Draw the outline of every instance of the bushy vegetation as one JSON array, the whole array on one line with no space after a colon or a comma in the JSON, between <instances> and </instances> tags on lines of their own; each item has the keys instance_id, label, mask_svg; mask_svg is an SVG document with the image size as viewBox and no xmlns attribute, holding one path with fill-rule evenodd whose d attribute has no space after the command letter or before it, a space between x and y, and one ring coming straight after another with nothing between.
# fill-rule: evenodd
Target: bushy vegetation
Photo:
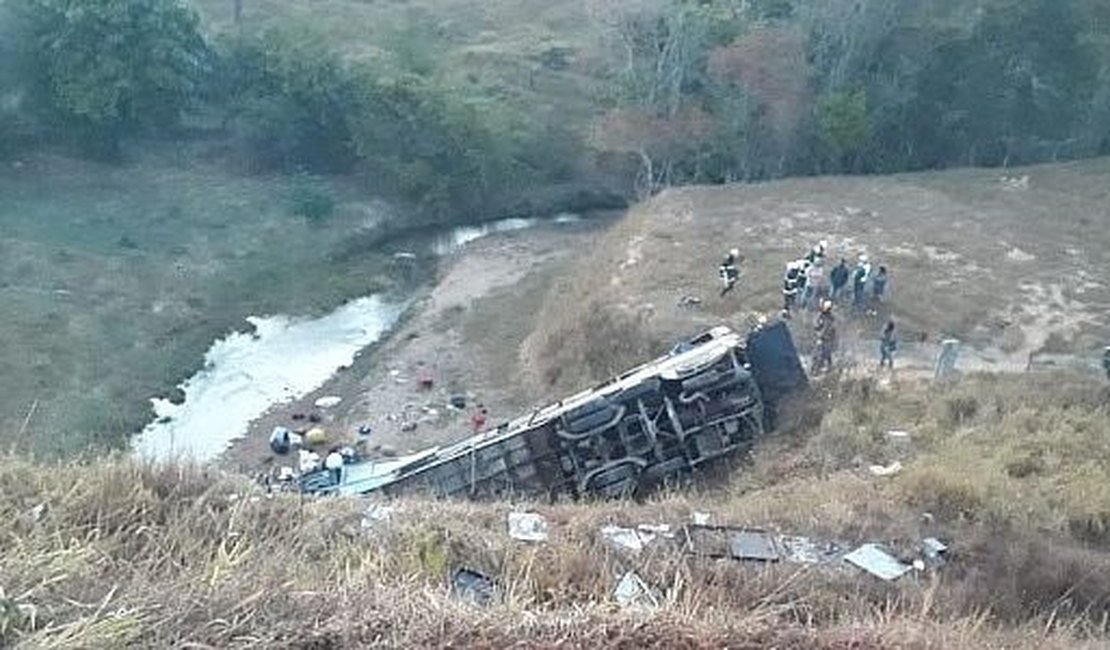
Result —
<instances>
[{"instance_id":1,"label":"bushy vegetation","mask_svg":"<svg viewBox=\"0 0 1110 650\"><path fill-rule=\"evenodd\" d=\"M575 101L562 95L511 98L504 84L485 85L442 74L446 55L432 17L420 14L387 28L376 40L379 55L353 57L315 33L313 21L206 33L193 9L178 0L116 0L89 4L72 0L14 0L16 27L7 28L5 52L17 74L12 95L46 132L82 142L87 150L116 153L121 139L172 128L186 111L220 118L248 169L364 174L371 188L439 212L467 212L526 187L557 184L595 166L583 163L593 148L602 167L621 175L641 196L678 183L759 179L790 174L884 172L963 165L1019 164L1106 153L1110 120L1110 14L1102 0L1058 0L926 3L877 0L762 1L594 0L589 4L591 51L552 45L531 57L542 67L567 71L582 53L576 92L591 99L587 115L556 110ZM0 147L11 147L19 129L8 126ZM11 110L0 112L5 124L13 119Z\"/></svg>"}]
</instances>

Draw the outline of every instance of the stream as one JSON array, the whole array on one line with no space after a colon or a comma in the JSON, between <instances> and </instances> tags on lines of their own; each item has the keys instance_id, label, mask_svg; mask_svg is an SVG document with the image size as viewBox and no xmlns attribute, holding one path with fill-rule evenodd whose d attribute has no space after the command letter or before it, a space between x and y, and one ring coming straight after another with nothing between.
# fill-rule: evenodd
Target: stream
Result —
<instances>
[{"instance_id":1,"label":"stream","mask_svg":"<svg viewBox=\"0 0 1110 650\"><path fill-rule=\"evenodd\" d=\"M151 400L156 417L132 441L132 451L143 458L156 459L184 458L203 462L215 459L236 439L246 434L249 424L274 405L298 399L324 385L339 369L349 367L361 350L387 336L404 311L408 302L372 295L351 300L323 317L309 318L278 315L247 317L250 331L237 331L215 341L205 355L203 368L180 384L185 400L178 404L162 397ZM487 235L531 228L547 224L559 225L580 221L577 215L566 214L551 218L516 218L453 228L430 234L425 244L433 254L444 257L468 244Z\"/></svg>"}]
</instances>

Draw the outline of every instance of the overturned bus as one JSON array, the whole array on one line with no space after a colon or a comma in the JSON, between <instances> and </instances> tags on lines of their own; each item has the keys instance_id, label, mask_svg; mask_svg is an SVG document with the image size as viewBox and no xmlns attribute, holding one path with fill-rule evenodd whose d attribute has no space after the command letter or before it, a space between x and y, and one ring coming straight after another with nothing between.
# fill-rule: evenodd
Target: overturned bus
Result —
<instances>
[{"instance_id":1,"label":"overturned bus","mask_svg":"<svg viewBox=\"0 0 1110 650\"><path fill-rule=\"evenodd\" d=\"M786 324L778 322L756 329L745 337L721 326L676 346L670 353L583 392L446 447L436 447L402 458L358 462L344 466L338 485L324 472L305 476L302 485L307 491L346 494L425 494L482 498L525 494L559 496L622 496L645 490L747 447L773 424L775 406L790 393L803 387L807 380Z\"/></svg>"}]
</instances>

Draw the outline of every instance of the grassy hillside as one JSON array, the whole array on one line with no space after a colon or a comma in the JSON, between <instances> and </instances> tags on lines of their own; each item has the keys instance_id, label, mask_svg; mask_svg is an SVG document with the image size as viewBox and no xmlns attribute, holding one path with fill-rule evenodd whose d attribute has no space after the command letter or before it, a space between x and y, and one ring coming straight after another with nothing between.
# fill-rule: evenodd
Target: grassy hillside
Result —
<instances>
[{"instance_id":1,"label":"grassy hillside","mask_svg":"<svg viewBox=\"0 0 1110 650\"><path fill-rule=\"evenodd\" d=\"M1110 640L1110 558L1101 550L1110 538L1110 454L1106 388L1062 376L1038 379L980 377L950 387L897 386L889 390L867 381L829 388L829 398L792 412L784 429L758 447L749 461L691 490L662 494L642 503L531 504L398 501L390 520L362 522L365 500L265 498L243 480L187 466L151 467L123 461L53 467L9 458L0 462L0 513L9 529L0 539L0 644L17 647L500 647L525 644L530 647L955 648L1096 648ZM597 534L602 524L684 523L694 511L709 512L714 520L840 540L847 544L876 540L902 547L930 534L951 540L951 563L934 573L889 584L855 572L694 559L662 541L635 558L614 551ZM495 577L504 597L483 609L452 597L446 587L450 573L464 565ZM657 611L622 610L610 597L617 575L633 569L662 595ZM530 507L545 515L553 528L549 543L533 546L510 540L505 531L505 512ZM898 458L908 469L893 478L873 478L864 467ZM909 443L887 440L891 427L910 431Z\"/></svg>"},{"instance_id":2,"label":"grassy hillside","mask_svg":"<svg viewBox=\"0 0 1110 650\"><path fill-rule=\"evenodd\" d=\"M353 239L389 214L337 184L331 188L340 204L336 214L321 226L294 215L290 198L294 184L288 178L231 176L182 157L149 153L124 168L46 156L27 157L19 164L0 167L0 288L2 321L0 342L0 446L45 454L78 452L88 444L111 446L123 443L126 434L141 427L147 416L147 398L165 393L202 363L211 340L245 324L242 319L250 314L316 312L381 287L382 257L348 249Z\"/></svg>"},{"instance_id":3,"label":"grassy hillside","mask_svg":"<svg viewBox=\"0 0 1110 650\"><path fill-rule=\"evenodd\" d=\"M605 235L578 270L549 296L541 327L522 352L542 384L572 389L603 378L663 349L677 338L721 322L743 324L781 309L781 280L785 262L796 259L821 239L828 239L832 259L844 256L853 264L858 253L868 252L875 265L886 264L891 272L889 312L900 324L904 342L925 335L934 344L941 336L956 335L995 359L1019 358L1023 363L1029 352L1075 353L1095 361L1110 337L1110 327L1102 317L1110 306L1110 286L1097 270L1110 263L1110 184L1110 158L1009 170L963 170L878 177L838 177L795 179L750 185L674 188L631 210L628 218ZM738 247L745 258L739 289L720 299L715 267L729 247ZM854 321L842 334L847 346L857 339L876 340L882 323L877 318ZM685 295L702 299L701 305L689 309L678 304ZM590 377L562 374L562 368L588 368ZM803 318L798 331L803 346L809 342ZM1006 183L1001 176L1028 177L1026 182Z\"/></svg>"}]
</instances>

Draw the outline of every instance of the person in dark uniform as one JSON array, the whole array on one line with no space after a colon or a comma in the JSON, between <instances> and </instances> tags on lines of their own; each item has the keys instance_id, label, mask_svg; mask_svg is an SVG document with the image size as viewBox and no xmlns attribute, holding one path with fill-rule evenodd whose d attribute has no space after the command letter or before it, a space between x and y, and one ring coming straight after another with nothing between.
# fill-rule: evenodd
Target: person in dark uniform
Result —
<instances>
[{"instance_id":1,"label":"person in dark uniform","mask_svg":"<svg viewBox=\"0 0 1110 650\"><path fill-rule=\"evenodd\" d=\"M893 320L889 320L884 328L880 343L880 369L884 367L889 367L893 371L894 354L897 348L897 339L895 325Z\"/></svg>"},{"instance_id":2,"label":"person in dark uniform","mask_svg":"<svg viewBox=\"0 0 1110 650\"><path fill-rule=\"evenodd\" d=\"M801 275L801 271L796 262L788 263L783 283L783 318L789 318L790 317L795 304L799 289Z\"/></svg>"},{"instance_id":3,"label":"person in dark uniform","mask_svg":"<svg viewBox=\"0 0 1110 650\"><path fill-rule=\"evenodd\" d=\"M1109 381L1110 379L1110 345L1105 347L1102 362L1103 367L1106 374Z\"/></svg>"},{"instance_id":4,"label":"person in dark uniform","mask_svg":"<svg viewBox=\"0 0 1110 650\"><path fill-rule=\"evenodd\" d=\"M724 285L720 293L723 296L733 289L740 275L739 268L740 259L738 249L735 248L730 250L720 265L718 273Z\"/></svg>"},{"instance_id":5,"label":"person in dark uniform","mask_svg":"<svg viewBox=\"0 0 1110 650\"><path fill-rule=\"evenodd\" d=\"M841 258L839 264L830 271L831 297L834 303L840 302L851 275L845 259Z\"/></svg>"}]
</instances>

